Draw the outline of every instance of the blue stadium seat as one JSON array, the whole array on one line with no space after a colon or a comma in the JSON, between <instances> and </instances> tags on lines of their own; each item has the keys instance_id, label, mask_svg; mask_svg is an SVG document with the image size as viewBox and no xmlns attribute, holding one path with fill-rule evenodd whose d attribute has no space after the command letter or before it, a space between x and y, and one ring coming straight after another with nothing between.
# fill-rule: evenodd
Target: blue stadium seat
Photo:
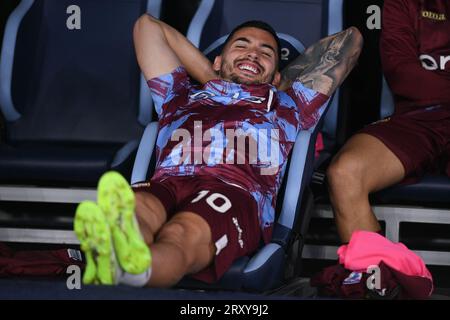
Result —
<instances>
[{"instance_id":1,"label":"blue stadium seat","mask_svg":"<svg viewBox=\"0 0 450 320\"><path fill-rule=\"evenodd\" d=\"M294 260L294 266L298 267L303 241L309 219L311 200L308 188L313 170L315 143L316 137L325 117L323 115L321 121L313 128L301 132L298 136L287 167L285 180L279 198L276 222L272 241L253 256L239 258L219 282L211 286L186 278L179 284L180 287L256 291L265 291L281 285L285 279L285 272L291 277L295 273L288 264L288 259ZM285 65L303 51L305 45L310 45L328 33L331 21L328 17L330 9L340 8L333 6L339 3L342 11L342 2L315 0L311 1L223 0L202 0L188 32L188 38L212 60L221 50L221 46L229 33L236 26L245 21L254 19L267 21L279 32L284 58L282 66ZM152 159L158 128L158 123L152 123L147 127L140 144L132 177L132 182L144 181L151 176L151 170L154 166ZM341 31L342 25L340 20L337 28L333 22L333 31ZM329 114L333 104L329 103L324 114Z\"/></svg>"},{"instance_id":2,"label":"blue stadium seat","mask_svg":"<svg viewBox=\"0 0 450 320\"><path fill-rule=\"evenodd\" d=\"M146 125L151 122L151 97L144 78L141 74L135 56L132 34L134 24L140 15L148 11L159 17L161 1L129 0L94 1L90 0L22 0L7 20L0 61L0 109L6 121L5 125L6 137L0 144L0 200L6 201L77 203L87 197L95 199L95 187L98 179L106 170L119 170L129 177L140 138Z\"/></svg>"}]
</instances>

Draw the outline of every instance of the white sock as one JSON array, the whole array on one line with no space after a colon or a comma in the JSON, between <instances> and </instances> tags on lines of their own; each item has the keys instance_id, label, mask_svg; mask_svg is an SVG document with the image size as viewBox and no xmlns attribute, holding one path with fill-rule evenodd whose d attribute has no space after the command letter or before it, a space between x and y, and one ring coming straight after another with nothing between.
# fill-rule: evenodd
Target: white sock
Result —
<instances>
[{"instance_id":1,"label":"white sock","mask_svg":"<svg viewBox=\"0 0 450 320\"><path fill-rule=\"evenodd\" d=\"M119 272L118 279L118 284L124 284L129 286L138 287L143 287L147 285L151 277L152 270L150 266L147 271L141 274L136 274L138 275L132 274L126 273L126 272L122 270Z\"/></svg>"}]
</instances>

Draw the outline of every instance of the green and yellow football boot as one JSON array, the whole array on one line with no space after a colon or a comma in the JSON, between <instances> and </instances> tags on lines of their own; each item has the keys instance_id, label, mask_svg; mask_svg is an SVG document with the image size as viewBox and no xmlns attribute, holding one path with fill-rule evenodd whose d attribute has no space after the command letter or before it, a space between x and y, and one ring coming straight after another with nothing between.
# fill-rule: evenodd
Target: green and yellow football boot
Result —
<instances>
[{"instance_id":1,"label":"green and yellow football boot","mask_svg":"<svg viewBox=\"0 0 450 320\"><path fill-rule=\"evenodd\" d=\"M86 201L79 204L77 208L74 223L74 230L80 242L82 251L85 253L87 263L83 277L83 283L87 285L91 284L110 285L116 284L117 264L109 225L102 211L96 203L90 201Z\"/></svg>"},{"instance_id":2,"label":"green and yellow football boot","mask_svg":"<svg viewBox=\"0 0 450 320\"><path fill-rule=\"evenodd\" d=\"M141 274L146 272L151 265L151 255L150 250L143 239L137 222L135 216L135 196L128 182L119 173L112 171L104 174L99 181L98 188L97 202L109 224L116 256L119 264L122 270L130 274Z\"/></svg>"}]
</instances>

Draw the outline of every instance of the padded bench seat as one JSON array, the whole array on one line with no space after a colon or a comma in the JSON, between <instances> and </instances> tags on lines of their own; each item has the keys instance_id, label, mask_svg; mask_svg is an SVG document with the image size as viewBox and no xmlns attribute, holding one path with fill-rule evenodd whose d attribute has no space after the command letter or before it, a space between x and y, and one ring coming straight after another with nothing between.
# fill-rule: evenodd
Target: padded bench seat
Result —
<instances>
[{"instance_id":1,"label":"padded bench seat","mask_svg":"<svg viewBox=\"0 0 450 320\"><path fill-rule=\"evenodd\" d=\"M407 185L397 185L384 190L374 195L374 199L378 202L385 203L399 203L406 202L410 204L413 203L425 203L448 204L450 208L450 178L446 176L426 175L418 183Z\"/></svg>"},{"instance_id":2,"label":"padded bench seat","mask_svg":"<svg viewBox=\"0 0 450 320\"><path fill-rule=\"evenodd\" d=\"M73 187L73 183L79 183L85 186L95 186L100 176L106 171L111 169L121 171L125 170L127 167L131 168L137 144L131 145L123 149L124 144L113 143L109 144L103 143L47 143L39 142L37 143L20 143L13 146L4 144L0 145L0 179L3 183L18 183L23 182L28 184L32 181L38 183L41 181L48 185L52 182L58 184L70 183ZM120 149L124 150L118 154Z\"/></svg>"}]
</instances>

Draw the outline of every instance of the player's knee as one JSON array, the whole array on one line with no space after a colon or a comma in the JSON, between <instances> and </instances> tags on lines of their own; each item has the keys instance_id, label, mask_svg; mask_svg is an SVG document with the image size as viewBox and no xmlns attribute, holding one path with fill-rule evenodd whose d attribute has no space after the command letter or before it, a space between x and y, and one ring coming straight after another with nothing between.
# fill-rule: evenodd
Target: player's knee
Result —
<instances>
[{"instance_id":1,"label":"player's knee","mask_svg":"<svg viewBox=\"0 0 450 320\"><path fill-rule=\"evenodd\" d=\"M135 192L135 194L136 210L138 215L147 215L151 214L160 213L158 212L165 209L159 204L154 201L154 197L149 193L144 191L140 192Z\"/></svg>"},{"instance_id":2,"label":"player's knee","mask_svg":"<svg viewBox=\"0 0 450 320\"><path fill-rule=\"evenodd\" d=\"M160 231L158 238L168 240L186 250L194 250L195 248L208 242L210 238L210 234L209 227L205 221L200 220L201 218L193 214L180 214L172 218Z\"/></svg>"},{"instance_id":3,"label":"player's knee","mask_svg":"<svg viewBox=\"0 0 450 320\"><path fill-rule=\"evenodd\" d=\"M329 186L332 193L337 193L342 192L349 193L352 189L359 190L362 188L364 175L360 160L348 153L343 153L334 158L327 170L327 177Z\"/></svg>"},{"instance_id":4,"label":"player's knee","mask_svg":"<svg viewBox=\"0 0 450 320\"><path fill-rule=\"evenodd\" d=\"M136 218L147 245L152 245L154 238L154 236L158 231L163 224L166 218L165 208L156 197L149 193L145 191L135 191L135 210Z\"/></svg>"},{"instance_id":5,"label":"player's knee","mask_svg":"<svg viewBox=\"0 0 450 320\"><path fill-rule=\"evenodd\" d=\"M178 215L173 218L163 228L160 233L160 237L164 236L164 237L172 239L181 243L185 245L195 245L200 243L205 237L205 230L198 221L197 219L188 218L185 216Z\"/></svg>"},{"instance_id":6,"label":"player's knee","mask_svg":"<svg viewBox=\"0 0 450 320\"><path fill-rule=\"evenodd\" d=\"M172 220L167 223L161 230L158 235L158 241L170 242L172 244L180 248L180 250L186 253L195 252L197 248L207 243L210 236L206 233L208 232L197 219L190 219L185 216L175 216ZM192 262L191 256L187 256L186 259L188 263Z\"/></svg>"},{"instance_id":7,"label":"player's knee","mask_svg":"<svg viewBox=\"0 0 450 320\"><path fill-rule=\"evenodd\" d=\"M169 242L174 243L178 245L182 244L182 241L183 237L187 234L186 229L183 224L182 224L175 222L170 221L170 222L163 226L158 235L158 240L161 241Z\"/></svg>"}]
</instances>

